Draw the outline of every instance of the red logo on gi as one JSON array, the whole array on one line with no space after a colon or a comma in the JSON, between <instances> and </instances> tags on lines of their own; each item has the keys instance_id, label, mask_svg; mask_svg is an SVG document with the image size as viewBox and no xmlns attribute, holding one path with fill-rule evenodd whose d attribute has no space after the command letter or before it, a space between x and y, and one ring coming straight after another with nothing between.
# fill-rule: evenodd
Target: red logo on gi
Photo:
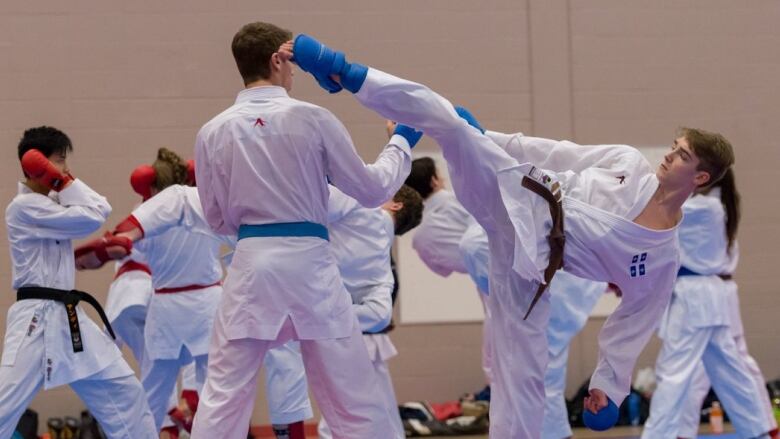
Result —
<instances>
[{"instance_id":1,"label":"red logo on gi","mask_svg":"<svg viewBox=\"0 0 780 439\"><path fill-rule=\"evenodd\" d=\"M254 125L255 127L259 125L261 126L265 126L265 121L261 118L257 118L255 123Z\"/></svg>"}]
</instances>

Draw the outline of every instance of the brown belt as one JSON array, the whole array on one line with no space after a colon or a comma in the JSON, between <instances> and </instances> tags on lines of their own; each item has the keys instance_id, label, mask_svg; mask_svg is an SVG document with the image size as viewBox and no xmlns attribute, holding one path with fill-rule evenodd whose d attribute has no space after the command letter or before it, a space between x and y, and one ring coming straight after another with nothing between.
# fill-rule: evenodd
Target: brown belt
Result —
<instances>
[{"instance_id":1,"label":"brown belt","mask_svg":"<svg viewBox=\"0 0 780 439\"><path fill-rule=\"evenodd\" d=\"M548 202L552 223L552 227L547 238L550 247L550 251L548 265L545 269L544 276L545 283L540 284L524 318L525 321L546 289L549 285L556 271L563 267L563 261L565 241L564 228L564 215L561 203L560 196L556 197L547 187L531 178L525 176L522 180L522 186L540 196ZM557 188L558 183L556 181L553 188Z\"/></svg>"}]
</instances>

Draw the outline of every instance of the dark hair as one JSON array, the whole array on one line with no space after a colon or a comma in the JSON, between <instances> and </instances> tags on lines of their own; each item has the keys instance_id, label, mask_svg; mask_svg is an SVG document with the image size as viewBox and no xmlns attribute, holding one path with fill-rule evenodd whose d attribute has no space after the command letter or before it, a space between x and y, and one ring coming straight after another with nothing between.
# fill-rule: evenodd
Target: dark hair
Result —
<instances>
[{"instance_id":1,"label":"dark hair","mask_svg":"<svg viewBox=\"0 0 780 439\"><path fill-rule=\"evenodd\" d=\"M155 171L155 180L152 186L159 191L161 191L172 185L178 184L182 185L187 184L188 178L188 170L186 162L176 153L164 147L158 150L157 158L152 165Z\"/></svg>"},{"instance_id":2,"label":"dark hair","mask_svg":"<svg viewBox=\"0 0 780 439\"><path fill-rule=\"evenodd\" d=\"M47 126L38 127L27 129L20 140L18 146L18 156L20 160L25 153L30 150L35 149L41 152L45 157L50 157L54 154L58 153L66 155L73 150L71 141L65 133L55 128Z\"/></svg>"},{"instance_id":3,"label":"dark hair","mask_svg":"<svg viewBox=\"0 0 780 439\"><path fill-rule=\"evenodd\" d=\"M292 38L292 32L269 23L255 22L244 25L234 36L231 47L234 58L245 85L261 79L268 79L271 73L269 63L272 55L277 52L280 46Z\"/></svg>"},{"instance_id":4,"label":"dark hair","mask_svg":"<svg viewBox=\"0 0 780 439\"><path fill-rule=\"evenodd\" d=\"M431 181L433 177L437 177L436 165L433 159L429 157L422 157L412 161L411 171L404 184L409 186L420 194L423 199L427 199L432 192Z\"/></svg>"},{"instance_id":5,"label":"dark hair","mask_svg":"<svg viewBox=\"0 0 780 439\"><path fill-rule=\"evenodd\" d=\"M681 127L679 130L679 135L685 138L699 160L698 170L707 172L710 176L709 181L703 185L705 187L714 185L717 181L721 179L726 172L735 162L735 158L732 146L728 140L721 134L695 128Z\"/></svg>"},{"instance_id":6,"label":"dark hair","mask_svg":"<svg viewBox=\"0 0 780 439\"><path fill-rule=\"evenodd\" d=\"M404 234L419 225L422 219L423 205L423 199L417 191L404 184L396 193L393 197L393 201L402 203L403 205L401 209L395 212L395 234L400 236Z\"/></svg>"},{"instance_id":7,"label":"dark hair","mask_svg":"<svg viewBox=\"0 0 780 439\"><path fill-rule=\"evenodd\" d=\"M720 187L720 199L726 213L726 232L730 251L736 239L739 221L741 216L740 201L740 195L736 187L735 176L732 168L729 168L723 176L713 187Z\"/></svg>"}]
</instances>

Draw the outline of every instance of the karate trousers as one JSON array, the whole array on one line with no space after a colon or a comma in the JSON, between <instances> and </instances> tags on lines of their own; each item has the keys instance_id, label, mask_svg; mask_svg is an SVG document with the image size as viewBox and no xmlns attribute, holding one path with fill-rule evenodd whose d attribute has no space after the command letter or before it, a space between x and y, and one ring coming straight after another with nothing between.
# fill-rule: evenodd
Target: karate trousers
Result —
<instances>
[{"instance_id":1,"label":"karate trousers","mask_svg":"<svg viewBox=\"0 0 780 439\"><path fill-rule=\"evenodd\" d=\"M120 358L107 367L91 376L69 383L71 387L99 423L109 439L156 439L158 435L142 386L124 359ZM21 416L33 398L43 388L45 372L43 331L46 325L42 325L27 337L17 353L16 361L13 366L0 366L0 439L10 439Z\"/></svg>"},{"instance_id":2,"label":"karate trousers","mask_svg":"<svg viewBox=\"0 0 780 439\"><path fill-rule=\"evenodd\" d=\"M681 418L687 403L692 381L697 368L703 365L737 433L740 438L764 438L769 430L752 378L738 350L728 326L692 327L687 322L685 305L681 299L673 297L669 307L663 344L656 363L657 386L652 398L650 414L642 434L642 439L665 439L679 437Z\"/></svg>"}]
</instances>

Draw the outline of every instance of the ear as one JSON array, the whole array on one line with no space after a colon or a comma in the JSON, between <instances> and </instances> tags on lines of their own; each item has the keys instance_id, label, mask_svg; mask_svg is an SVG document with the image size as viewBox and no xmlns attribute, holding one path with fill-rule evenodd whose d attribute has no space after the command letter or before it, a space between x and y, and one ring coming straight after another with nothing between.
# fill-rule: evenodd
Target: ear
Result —
<instances>
[{"instance_id":1,"label":"ear","mask_svg":"<svg viewBox=\"0 0 780 439\"><path fill-rule=\"evenodd\" d=\"M269 62L272 70L277 71L281 68L282 62L282 60L278 52L272 54Z\"/></svg>"},{"instance_id":2,"label":"ear","mask_svg":"<svg viewBox=\"0 0 780 439\"><path fill-rule=\"evenodd\" d=\"M403 207L403 202L395 201L388 201L387 206L388 210L395 213L396 212L400 211Z\"/></svg>"},{"instance_id":3,"label":"ear","mask_svg":"<svg viewBox=\"0 0 780 439\"><path fill-rule=\"evenodd\" d=\"M697 171L696 175L694 177L694 181L697 187L702 187L707 185L710 183L711 177L709 173L705 171Z\"/></svg>"}]
</instances>

